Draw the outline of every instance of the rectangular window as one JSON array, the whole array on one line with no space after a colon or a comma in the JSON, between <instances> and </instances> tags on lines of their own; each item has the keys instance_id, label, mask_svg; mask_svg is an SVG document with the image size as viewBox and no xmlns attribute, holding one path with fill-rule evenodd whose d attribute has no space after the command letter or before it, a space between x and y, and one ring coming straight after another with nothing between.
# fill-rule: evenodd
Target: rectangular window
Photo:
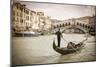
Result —
<instances>
[{"instance_id":1,"label":"rectangular window","mask_svg":"<svg viewBox=\"0 0 100 67\"><path fill-rule=\"evenodd\" d=\"M20 17L22 17L22 13L20 13Z\"/></svg>"},{"instance_id":2,"label":"rectangular window","mask_svg":"<svg viewBox=\"0 0 100 67\"><path fill-rule=\"evenodd\" d=\"M17 3L16 5L17 9L19 9L19 5Z\"/></svg>"},{"instance_id":3,"label":"rectangular window","mask_svg":"<svg viewBox=\"0 0 100 67\"><path fill-rule=\"evenodd\" d=\"M17 22L19 22L19 18L17 18Z\"/></svg>"},{"instance_id":4,"label":"rectangular window","mask_svg":"<svg viewBox=\"0 0 100 67\"><path fill-rule=\"evenodd\" d=\"M29 16L27 18L29 21Z\"/></svg>"},{"instance_id":5,"label":"rectangular window","mask_svg":"<svg viewBox=\"0 0 100 67\"><path fill-rule=\"evenodd\" d=\"M23 8L24 10L25 13L25 8Z\"/></svg>"},{"instance_id":6,"label":"rectangular window","mask_svg":"<svg viewBox=\"0 0 100 67\"><path fill-rule=\"evenodd\" d=\"M17 16L19 16L19 13L17 11Z\"/></svg>"},{"instance_id":7,"label":"rectangular window","mask_svg":"<svg viewBox=\"0 0 100 67\"><path fill-rule=\"evenodd\" d=\"M20 7L20 10L23 11L23 7Z\"/></svg>"},{"instance_id":8,"label":"rectangular window","mask_svg":"<svg viewBox=\"0 0 100 67\"><path fill-rule=\"evenodd\" d=\"M26 20L29 20L29 16L26 16Z\"/></svg>"},{"instance_id":9,"label":"rectangular window","mask_svg":"<svg viewBox=\"0 0 100 67\"><path fill-rule=\"evenodd\" d=\"M29 14L32 15L32 12Z\"/></svg>"},{"instance_id":10,"label":"rectangular window","mask_svg":"<svg viewBox=\"0 0 100 67\"><path fill-rule=\"evenodd\" d=\"M23 19L22 20L21 18L20 23L23 23Z\"/></svg>"},{"instance_id":11,"label":"rectangular window","mask_svg":"<svg viewBox=\"0 0 100 67\"><path fill-rule=\"evenodd\" d=\"M15 17L14 16L12 21L14 22L15 21Z\"/></svg>"},{"instance_id":12,"label":"rectangular window","mask_svg":"<svg viewBox=\"0 0 100 67\"><path fill-rule=\"evenodd\" d=\"M29 11L28 10L24 11L27 13L25 14L29 14Z\"/></svg>"},{"instance_id":13,"label":"rectangular window","mask_svg":"<svg viewBox=\"0 0 100 67\"><path fill-rule=\"evenodd\" d=\"M32 17L30 17L30 21L32 21Z\"/></svg>"},{"instance_id":14,"label":"rectangular window","mask_svg":"<svg viewBox=\"0 0 100 67\"><path fill-rule=\"evenodd\" d=\"M13 16L15 16L15 11L13 11Z\"/></svg>"}]
</instances>

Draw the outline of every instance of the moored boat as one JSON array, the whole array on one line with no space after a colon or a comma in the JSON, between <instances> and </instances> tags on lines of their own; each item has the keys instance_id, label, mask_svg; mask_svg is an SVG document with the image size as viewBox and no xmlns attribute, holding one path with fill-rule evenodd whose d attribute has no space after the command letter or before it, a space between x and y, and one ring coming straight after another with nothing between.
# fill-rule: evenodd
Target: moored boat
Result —
<instances>
[{"instance_id":1,"label":"moored boat","mask_svg":"<svg viewBox=\"0 0 100 67\"><path fill-rule=\"evenodd\" d=\"M41 34L36 32L24 31L26 32L16 32L14 33L16 37L17 36L37 36Z\"/></svg>"}]
</instances>

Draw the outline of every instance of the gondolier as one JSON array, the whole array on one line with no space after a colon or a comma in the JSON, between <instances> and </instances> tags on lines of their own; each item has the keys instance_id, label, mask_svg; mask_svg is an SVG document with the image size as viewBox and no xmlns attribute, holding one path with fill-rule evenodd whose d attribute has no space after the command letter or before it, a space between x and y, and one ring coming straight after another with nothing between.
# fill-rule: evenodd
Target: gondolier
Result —
<instances>
[{"instance_id":1,"label":"gondolier","mask_svg":"<svg viewBox=\"0 0 100 67\"><path fill-rule=\"evenodd\" d=\"M56 33L58 42L58 47L60 47L61 36L62 37L63 37L62 32L61 34L60 27Z\"/></svg>"}]
</instances>

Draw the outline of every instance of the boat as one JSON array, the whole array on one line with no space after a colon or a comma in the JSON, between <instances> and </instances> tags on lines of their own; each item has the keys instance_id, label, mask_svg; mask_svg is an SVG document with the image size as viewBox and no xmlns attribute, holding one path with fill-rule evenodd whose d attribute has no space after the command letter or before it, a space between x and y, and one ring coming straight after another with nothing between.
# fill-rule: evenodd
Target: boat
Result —
<instances>
[{"instance_id":1,"label":"boat","mask_svg":"<svg viewBox=\"0 0 100 67\"><path fill-rule=\"evenodd\" d=\"M76 44L72 42L69 42L67 47L62 47L62 48L57 46L55 42L55 38L53 41L53 49L57 52L63 55L68 54L79 51L80 50L84 47L85 44L83 43L88 39L83 40L83 41ZM73 43L74 45L75 46L72 45Z\"/></svg>"},{"instance_id":2,"label":"boat","mask_svg":"<svg viewBox=\"0 0 100 67\"><path fill-rule=\"evenodd\" d=\"M15 32L15 35L18 36L37 36L41 34L37 32L25 31L23 32Z\"/></svg>"}]
</instances>

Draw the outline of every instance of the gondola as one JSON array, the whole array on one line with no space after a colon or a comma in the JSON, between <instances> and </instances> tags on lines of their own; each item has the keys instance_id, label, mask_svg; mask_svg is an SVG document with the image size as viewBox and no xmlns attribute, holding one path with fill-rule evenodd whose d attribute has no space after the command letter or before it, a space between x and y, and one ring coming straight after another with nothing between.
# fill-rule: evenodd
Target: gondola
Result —
<instances>
[{"instance_id":1,"label":"gondola","mask_svg":"<svg viewBox=\"0 0 100 67\"><path fill-rule=\"evenodd\" d=\"M57 52L63 55L68 54L79 51L80 50L83 48L85 44L83 43L88 39L86 39L81 42L80 42L77 44L70 42L69 42L67 47L62 47L62 48L57 46L55 43L55 38L53 41L53 49ZM72 45L73 43L74 45L75 46Z\"/></svg>"}]
</instances>

